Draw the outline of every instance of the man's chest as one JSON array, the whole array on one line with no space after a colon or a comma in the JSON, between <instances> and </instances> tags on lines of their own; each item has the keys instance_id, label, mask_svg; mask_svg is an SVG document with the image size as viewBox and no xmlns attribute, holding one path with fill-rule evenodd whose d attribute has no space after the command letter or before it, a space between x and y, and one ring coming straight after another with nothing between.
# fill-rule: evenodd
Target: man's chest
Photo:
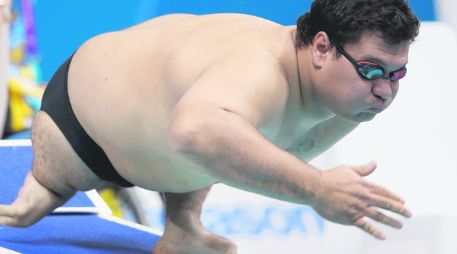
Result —
<instances>
[{"instance_id":1,"label":"man's chest","mask_svg":"<svg viewBox=\"0 0 457 254\"><path fill-rule=\"evenodd\" d=\"M308 132L301 135L291 135L287 137L284 137L282 141L280 141L277 145L286 151L293 154L298 157L305 160L309 160L313 158L317 154L321 153L322 142L321 138L317 136L312 132Z\"/></svg>"},{"instance_id":2,"label":"man's chest","mask_svg":"<svg viewBox=\"0 0 457 254\"><path fill-rule=\"evenodd\" d=\"M355 128L356 124L347 122L340 119L331 119L309 127L303 126L299 128L292 126L284 126L278 130L274 136L269 140L271 141L284 150L289 152L306 161L310 160L324 152Z\"/></svg>"},{"instance_id":3,"label":"man's chest","mask_svg":"<svg viewBox=\"0 0 457 254\"><path fill-rule=\"evenodd\" d=\"M282 149L291 153L302 159L313 157L313 153L314 154L319 151L320 146L322 141L319 132L314 129L307 129L303 128L299 130L290 127L288 128L282 128L273 133L264 133L265 137Z\"/></svg>"}]
</instances>

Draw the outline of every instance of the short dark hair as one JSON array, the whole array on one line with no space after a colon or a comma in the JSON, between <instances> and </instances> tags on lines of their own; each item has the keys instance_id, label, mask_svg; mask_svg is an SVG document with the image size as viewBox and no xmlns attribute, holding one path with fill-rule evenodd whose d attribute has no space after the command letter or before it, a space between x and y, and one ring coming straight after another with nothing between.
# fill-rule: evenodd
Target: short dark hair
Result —
<instances>
[{"instance_id":1,"label":"short dark hair","mask_svg":"<svg viewBox=\"0 0 457 254\"><path fill-rule=\"evenodd\" d=\"M363 35L367 33L379 33L386 43L393 45L404 41L408 41L412 42L418 34L420 24L417 18L409 6L406 0L316 0L312 3L310 12L306 13L297 20L296 44L300 47L311 44L316 34L321 31L326 32L331 40L341 45L358 42Z\"/></svg>"}]
</instances>

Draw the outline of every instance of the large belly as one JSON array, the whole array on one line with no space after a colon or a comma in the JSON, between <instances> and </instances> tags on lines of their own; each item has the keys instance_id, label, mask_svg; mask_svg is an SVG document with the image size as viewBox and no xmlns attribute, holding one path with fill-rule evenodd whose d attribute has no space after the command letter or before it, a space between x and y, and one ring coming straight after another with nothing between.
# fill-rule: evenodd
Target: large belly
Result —
<instances>
[{"instance_id":1,"label":"large belly","mask_svg":"<svg viewBox=\"0 0 457 254\"><path fill-rule=\"evenodd\" d=\"M135 87L134 91L122 89L112 83L110 90L105 90L105 96L96 96L83 91L85 89L73 89L74 93L70 95L76 116L85 130L104 151L119 174L135 185L150 190L165 192L187 192L202 188L217 181L206 175L201 168L169 148L168 139L168 131L173 109L175 103L169 94L158 88L148 90ZM90 91L94 94L103 95L103 89L98 86ZM142 93L137 92L147 90Z\"/></svg>"},{"instance_id":2,"label":"large belly","mask_svg":"<svg viewBox=\"0 0 457 254\"><path fill-rule=\"evenodd\" d=\"M128 149L128 151L123 151L123 149L108 149L107 154L114 166L120 174L135 185L146 189L163 192L187 192L199 189L215 183L217 180L208 176L204 169L179 154L172 151L166 147L152 143L138 143L136 148ZM130 146L136 146L133 142Z\"/></svg>"}]
</instances>

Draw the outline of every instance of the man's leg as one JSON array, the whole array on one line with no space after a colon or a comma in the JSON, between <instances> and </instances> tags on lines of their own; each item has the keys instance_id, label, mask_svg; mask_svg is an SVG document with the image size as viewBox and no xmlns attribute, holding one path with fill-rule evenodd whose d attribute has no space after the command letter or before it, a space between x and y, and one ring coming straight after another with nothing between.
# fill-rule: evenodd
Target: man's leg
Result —
<instances>
[{"instance_id":1,"label":"man's leg","mask_svg":"<svg viewBox=\"0 0 457 254\"><path fill-rule=\"evenodd\" d=\"M186 193L165 193L166 219L165 231L162 237L156 245L153 251L154 254L204 254L217 253L232 254L237 253L235 244L227 239L209 232L201 225L200 217L203 203L211 187L208 187L203 189Z\"/></svg>"},{"instance_id":2,"label":"man's leg","mask_svg":"<svg viewBox=\"0 0 457 254\"><path fill-rule=\"evenodd\" d=\"M0 205L0 224L4 225L20 227L30 226L51 212L72 197L77 191L70 186L66 185L64 179L56 179L59 175L59 169L63 167L62 160L69 160L60 152L64 150L56 140L56 135L53 131L53 128L49 126L49 122L41 111L37 114L33 123L32 134L33 151L34 155L31 172L29 172L14 202L9 205Z\"/></svg>"},{"instance_id":3,"label":"man's leg","mask_svg":"<svg viewBox=\"0 0 457 254\"><path fill-rule=\"evenodd\" d=\"M16 200L10 205L0 204L0 224L12 226L19 226L24 227L33 224L64 203L75 194L77 190L89 190L102 183L95 176L91 177L81 172L88 172L88 169L83 170L86 166L73 151L63 135L48 115L40 110L35 116L32 129L33 159L32 171L28 174ZM70 184L70 180L75 184Z\"/></svg>"}]
</instances>

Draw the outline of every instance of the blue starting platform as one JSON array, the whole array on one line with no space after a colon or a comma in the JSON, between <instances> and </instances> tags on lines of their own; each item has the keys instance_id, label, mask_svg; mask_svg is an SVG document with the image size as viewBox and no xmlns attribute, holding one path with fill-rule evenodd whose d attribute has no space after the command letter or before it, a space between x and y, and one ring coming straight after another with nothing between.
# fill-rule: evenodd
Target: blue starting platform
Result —
<instances>
[{"instance_id":1,"label":"blue starting platform","mask_svg":"<svg viewBox=\"0 0 457 254\"><path fill-rule=\"evenodd\" d=\"M70 254L74 253L101 254L151 253L154 245L160 237L158 233L149 228L114 217L111 212L96 191L77 193L72 199L37 223L27 228L17 228L0 226L0 253L25 253L38 254L61 253ZM16 141L0 141L0 204L9 204L14 201L23 182L31 167L33 155L30 140L18 140Z\"/></svg>"}]
</instances>

